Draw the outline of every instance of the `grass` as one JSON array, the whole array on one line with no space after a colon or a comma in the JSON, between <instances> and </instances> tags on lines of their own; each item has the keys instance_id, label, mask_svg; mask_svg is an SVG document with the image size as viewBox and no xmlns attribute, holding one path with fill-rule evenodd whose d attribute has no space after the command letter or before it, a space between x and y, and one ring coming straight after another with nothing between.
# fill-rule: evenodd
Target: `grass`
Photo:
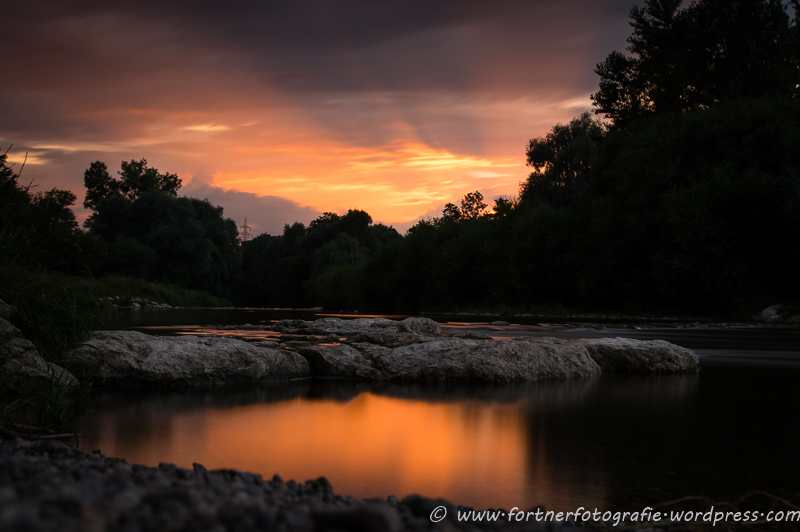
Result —
<instances>
[{"instance_id":1,"label":"grass","mask_svg":"<svg viewBox=\"0 0 800 532\"><path fill-rule=\"evenodd\" d=\"M162 284L115 275L111 275L100 279L82 278L76 278L75 283L78 293L78 304L85 307L100 307L109 306L114 303L128 305L136 298L165 303L172 306L191 307L223 307L234 306L229 300L209 294L203 291L190 289L170 284ZM106 299L110 297L119 297L119 302L112 302Z\"/></svg>"}]
</instances>

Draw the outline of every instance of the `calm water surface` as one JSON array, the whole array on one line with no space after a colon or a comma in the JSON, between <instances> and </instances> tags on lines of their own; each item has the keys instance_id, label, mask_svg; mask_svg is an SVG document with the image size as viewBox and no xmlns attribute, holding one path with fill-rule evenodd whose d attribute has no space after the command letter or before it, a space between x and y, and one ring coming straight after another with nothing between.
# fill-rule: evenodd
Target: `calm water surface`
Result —
<instances>
[{"instance_id":1,"label":"calm water surface","mask_svg":"<svg viewBox=\"0 0 800 532\"><path fill-rule=\"evenodd\" d=\"M490 386L418 386L309 380L269 386L181 391L104 392L81 420L81 446L139 463L171 462L188 469L194 461L211 468L233 468L301 481L326 475L338 493L370 498L417 493L479 507L531 507L541 503L548 509L569 510L579 506L628 510L693 494L726 501L759 489L783 496L800 491L797 479L800 472L800 329L768 328L567 330L533 323L503 326L443 322L445 333L468 327L486 332L499 339L523 335L571 337L617 336L666 339L697 350L704 369L695 375L635 376L604 375L597 378ZM133 328L158 334L221 332L210 324L260 323L288 316L261 311L159 311L119 312L106 319L107 328ZM265 332L246 331L246 337L265 337Z\"/></svg>"}]
</instances>

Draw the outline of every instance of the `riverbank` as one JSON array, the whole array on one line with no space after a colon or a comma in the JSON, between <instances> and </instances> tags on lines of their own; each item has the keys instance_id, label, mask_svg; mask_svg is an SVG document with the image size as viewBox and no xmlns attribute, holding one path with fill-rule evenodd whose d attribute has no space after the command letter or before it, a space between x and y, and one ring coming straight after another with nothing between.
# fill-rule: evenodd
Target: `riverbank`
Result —
<instances>
[{"instance_id":1,"label":"riverbank","mask_svg":"<svg viewBox=\"0 0 800 532\"><path fill-rule=\"evenodd\" d=\"M495 521L478 520L472 508L456 506L449 502L410 495L401 500L391 495L384 499L360 499L336 493L325 477L299 483L293 480L285 481L277 475L266 481L259 475L227 469L209 471L198 463L190 470L162 463L157 468L128 463L122 459L103 456L99 451L88 453L54 441L31 442L18 439L0 443L0 528L5 531L66 532L74 531L203 530L349 531L462 530L593 530L609 528L614 521L586 522L580 520L556 521L554 516L546 521L545 509L539 508L539 520L534 513L524 520L509 519L507 510L502 510ZM654 524L660 531L686 530L681 524L658 518ZM626 529L652 530L651 526L636 523ZM472 519L459 520L458 516L468 514Z\"/></svg>"}]
</instances>

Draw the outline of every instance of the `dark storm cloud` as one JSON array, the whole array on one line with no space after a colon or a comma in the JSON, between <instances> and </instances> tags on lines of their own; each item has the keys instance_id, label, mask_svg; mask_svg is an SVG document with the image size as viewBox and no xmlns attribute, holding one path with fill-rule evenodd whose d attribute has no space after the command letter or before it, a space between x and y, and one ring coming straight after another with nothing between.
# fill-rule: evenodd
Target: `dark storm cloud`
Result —
<instances>
[{"instance_id":1,"label":"dark storm cloud","mask_svg":"<svg viewBox=\"0 0 800 532\"><path fill-rule=\"evenodd\" d=\"M93 80L118 84L126 79L143 88L134 78L144 73L154 94L163 91L163 83L171 84L169 67L217 68L236 62L285 87L305 91L324 91L433 89L472 90L474 86L515 91L548 78L558 84L561 72L571 69L575 54L600 58L621 44L619 28L625 33L630 0L453 1L422 2L317 0L285 2L93 2L40 2L11 4L6 18L18 23L6 26L6 41L15 70L21 68L28 74L15 82L40 86L42 74L64 89L69 83L90 84Z\"/></svg>"}]
</instances>

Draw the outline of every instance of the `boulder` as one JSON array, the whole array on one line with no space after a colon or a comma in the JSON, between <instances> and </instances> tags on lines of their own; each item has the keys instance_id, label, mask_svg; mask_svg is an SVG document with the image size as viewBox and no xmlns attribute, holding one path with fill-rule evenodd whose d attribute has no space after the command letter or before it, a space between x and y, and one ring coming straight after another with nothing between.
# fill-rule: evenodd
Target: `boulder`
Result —
<instances>
[{"instance_id":1,"label":"boulder","mask_svg":"<svg viewBox=\"0 0 800 532\"><path fill-rule=\"evenodd\" d=\"M0 318L0 373L4 380L3 384L6 390L18 394L29 394L34 393L42 386L48 386L55 381L61 386L77 387L80 383L74 376L63 368L53 364L48 364L39 354L31 342L23 337L20 331L5 319Z\"/></svg>"},{"instance_id":2,"label":"boulder","mask_svg":"<svg viewBox=\"0 0 800 532\"><path fill-rule=\"evenodd\" d=\"M615 371L631 373L668 373L692 371L699 369L699 359L693 351L662 340L645 341L620 337L614 338L581 339L575 341L585 347L590 355L604 371Z\"/></svg>"},{"instance_id":3,"label":"boulder","mask_svg":"<svg viewBox=\"0 0 800 532\"><path fill-rule=\"evenodd\" d=\"M68 363L73 368L80 368L104 380L105 384L134 387L212 385L218 384L285 380L310 376L309 366L306 359L290 351L262 347L236 339L208 337L186 336L171 337L153 336L133 331L100 331L93 334L91 339L75 349L62 355L62 362Z\"/></svg>"},{"instance_id":4,"label":"boulder","mask_svg":"<svg viewBox=\"0 0 800 532\"><path fill-rule=\"evenodd\" d=\"M584 347L574 342L554 339L527 339L523 341L481 342L455 338L448 338L393 348L364 343L333 346L315 346L301 350L300 354L307 358L316 376L419 382L501 382L534 380L551 378L587 377L600 373L600 368L591 358Z\"/></svg>"},{"instance_id":5,"label":"boulder","mask_svg":"<svg viewBox=\"0 0 800 532\"><path fill-rule=\"evenodd\" d=\"M373 360L369 355L365 356L351 345L318 345L300 349L300 354L307 360L312 372L315 377L324 377L375 380L385 378L387 374L375 367Z\"/></svg>"},{"instance_id":6,"label":"boulder","mask_svg":"<svg viewBox=\"0 0 800 532\"><path fill-rule=\"evenodd\" d=\"M418 317L412 317L401 320L397 326L398 333L414 333L422 336L441 337L442 333L440 326L437 322L428 318Z\"/></svg>"},{"instance_id":7,"label":"boulder","mask_svg":"<svg viewBox=\"0 0 800 532\"><path fill-rule=\"evenodd\" d=\"M780 316L782 309L781 305L772 305L763 310L757 317L758 321L768 322L769 321L777 321L774 319L776 316Z\"/></svg>"},{"instance_id":8,"label":"boulder","mask_svg":"<svg viewBox=\"0 0 800 532\"><path fill-rule=\"evenodd\" d=\"M384 330L382 331L368 332L360 333L350 337L346 342L349 343L366 343L393 348L438 340L433 336L424 336L420 334L408 332L395 332L395 330Z\"/></svg>"},{"instance_id":9,"label":"boulder","mask_svg":"<svg viewBox=\"0 0 800 532\"><path fill-rule=\"evenodd\" d=\"M491 336L485 333L469 330L465 330L463 331L459 331L451 335L451 337L456 338L460 338L476 340L489 340L487 341L495 340Z\"/></svg>"},{"instance_id":10,"label":"boulder","mask_svg":"<svg viewBox=\"0 0 800 532\"><path fill-rule=\"evenodd\" d=\"M339 335L346 336L369 333L411 333L425 336L440 337L442 333L439 324L432 319L415 317L399 321L382 318L359 318L348 320L344 320L334 317L328 317L309 322L298 320L281 320L273 328L278 331L293 334Z\"/></svg>"}]
</instances>

